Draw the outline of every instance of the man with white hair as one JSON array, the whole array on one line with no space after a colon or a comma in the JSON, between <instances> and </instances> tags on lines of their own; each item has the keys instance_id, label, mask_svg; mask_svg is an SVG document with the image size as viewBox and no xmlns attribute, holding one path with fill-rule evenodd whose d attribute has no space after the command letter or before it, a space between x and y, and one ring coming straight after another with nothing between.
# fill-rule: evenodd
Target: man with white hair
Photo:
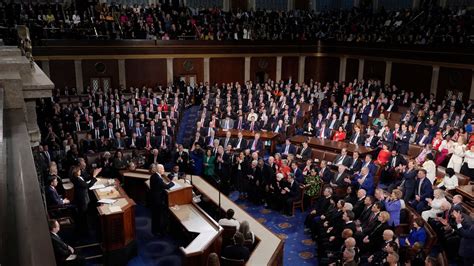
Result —
<instances>
[{"instance_id":1,"label":"man with white hair","mask_svg":"<svg viewBox=\"0 0 474 266\"><path fill-rule=\"evenodd\" d=\"M163 179L165 173L164 166L161 164L152 163L151 165L150 188L151 205L152 215L152 233L155 235L160 235L164 234L167 226L168 214L168 207L167 194L165 190L171 188L175 184L172 182L166 183Z\"/></svg>"}]
</instances>

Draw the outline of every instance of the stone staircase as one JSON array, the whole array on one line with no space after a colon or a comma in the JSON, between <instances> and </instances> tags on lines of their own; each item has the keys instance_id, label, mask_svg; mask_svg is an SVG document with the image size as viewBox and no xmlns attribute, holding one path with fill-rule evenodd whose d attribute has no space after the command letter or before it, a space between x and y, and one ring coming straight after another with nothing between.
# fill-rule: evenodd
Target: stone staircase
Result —
<instances>
[{"instance_id":1,"label":"stone staircase","mask_svg":"<svg viewBox=\"0 0 474 266\"><path fill-rule=\"evenodd\" d=\"M22 56L20 49L13 46L6 46L0 45L0 85L4 90L5 104L4 109L23 109L27 123L27 127L32 146L38 145L41 139L40 131L37 124L36 113L36 99L47 97L51 97L54 85L49 78L39 67L36 63L32 63L24 56Z\"/></svg>"}]
</instances>

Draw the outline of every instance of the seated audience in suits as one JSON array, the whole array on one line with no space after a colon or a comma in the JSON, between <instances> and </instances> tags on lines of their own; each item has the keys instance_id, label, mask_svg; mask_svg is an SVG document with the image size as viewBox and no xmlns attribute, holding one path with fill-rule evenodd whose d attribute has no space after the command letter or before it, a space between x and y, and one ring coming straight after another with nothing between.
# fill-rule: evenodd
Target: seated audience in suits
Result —
<instances>
[{"instance_id":1,"label":"seated audience in suits","mask_svg":"<svg viewBox=\"0 0 474 266\"><path fill-rule=\"evenodd\" d=\"M236 232L233 238L234 242L234 244L226 247L222 250L222 252L221 256L228 259L239 260L247 261L248 260L250 256L250 252L248 248L244 245L245 239L242 233L240 232Z\"/></svg>"},{"instance_id":2,"label":"seated audience in suits","mask_svg":"<svg viewBox=\"0 0 474 266\"><path fill-rule=\"evenodd\" d=\"M284 159L285 158L289 155L287 154L296 154L297 149L295 145L291 143L290 139L286 139L285 144L284 143L281 147L280 153Z\"/></svg>"},{"instance_id":3,"label":"seated audience in suits","mask_svg":"<svg viewBox=\"0 0 474 266\"><path fill-rule=\"evenodd\" d=\"M337 166L341 164L349 168L352 164L352 158L347 154L347 150L348 149L345 148L341 149L341 153L337 155L335 159L332 163L333 163L333 165Z\"/></svg>"},{"instance_id":4,"label":"seated audience in suits","mask_svg":"<svg viewBox=\"0 0 474 266\"><path fill-rule=\"evenodd\" d=\"M306 161L306 160L310 159L312 155L312 151L310 147L309 149L308 143L306 141L302 143L302 147L298 154L297 153L296 158L301 159Z\"/></svg>"},{"instance_id":5,"label":"seated audience in suits","mask_svg":"<svg viewBox=\"0 0 474 266\"><path fill-rule=\"evenodd\" d=\"M69 204L71 202L66 198L62 199L58 192L57 192L56 188L58 184L58 178L55 176L50 176L48 180L48 183L45 189L46 198L46 202L48 207L61 206L65 204Z\"/></svg>"},{"instance_id":6,"label":"seated audience in suits","mask_svg":"<svg viewBox=\"0 0 474 266\"><path fill-rule=\"evenodd\" d=\"M239 230L240 224L241 223L233 218L235 213L233 209L228 209L226 212L225 218L223 218L218 221L219 225L224 226L232 226L236 227L237 230Z\"/></svg>"},{"instance_id":7,"label":"seated audience in suits","mask_svg":"<svg viewBox=\"0 0 474 266\"><path fill-rule=\"evenodd\" d=\"M58 234L60 230L60 223L56 220L49 220L49 228L55 257L57 265L86 265L84 258L83 258L76 253L76 250L64 242Z\"/></svg>"},{"instance_id":8,"label":"seated audience in suits","mask_svg":"<svg viewBox=\"0 0 474 266\"><path fill-rule=\"evenodd\" d=\"M415 199L410 202L410 205L414 208L415 208L418 213L420 213L428 208L428 204L427 199L432 199L433 197L433 190L432 185L428 178L426 177L427 171L424 169L419 169L418 172L417 176L417 180L415 184Z\"/></svg>"}]
</instances>

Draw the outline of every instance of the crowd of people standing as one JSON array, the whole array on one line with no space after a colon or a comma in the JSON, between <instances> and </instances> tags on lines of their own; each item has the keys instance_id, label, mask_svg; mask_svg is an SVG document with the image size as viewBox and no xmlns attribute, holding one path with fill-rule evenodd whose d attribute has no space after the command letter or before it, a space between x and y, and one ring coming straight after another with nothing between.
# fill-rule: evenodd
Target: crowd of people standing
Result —
<instances>
[{"instance_id":1,"label":"crowd of people standing","mask_svg":"<svg viewBox=\"0 0 474 266\"><path fill-rule=\"evenodd\" d=\"M472 30L473 10L442 8L436 5L428 5L416 10L408 9L374 12L370 9L307 11L303 10L283 11L259 10L249 11L235 10L226 12L219 8L181 7L157 4L158 5L135 5L105 4L89 5L84 1L76 1L77 5L18 3L11 2L0 5L0 24L6 28L5 41L13 41L16 37L15 25L28 25L33 41L44 39L134 39L169 40L183 39L198 40L254 40L287 41L325 40L339 42L364 43L379 43L419 45L443 45L472 46Z\"/></svg>"},{"instance_id":2,"label":"crowd of people standing","mask_svg":"<svg viewBox=\"0 0 474 266\"><path fill-rule=\"evenodd\" d=\"M238 191L241 197L289 215L293 215L292 204L306 195L307 200L316 199L305 223L308 232L318 243L319 247L328 246L332 252L318 254L322 261L334 262L342 260L364 263L410 261L415 259L407 247L424 245L422 229L424 223L429 223L440 232L450 232L450 237L440 237L440 243L456 257L458 253L455 243L460 247L460 256L467 262L472 260L471 254L464 251L473 239L469 237L471 226L469 215L463 213L459 205L463 198L458 196L450 203L445 198L445 191L457 186L457 175L463 174L472 178L474 169L474 143L472 139L474 107L473 101L463 101L454 93L442 99L382 84L375 80L355 80L351 82L322 83L313 81L299 84L290 79L283 81L270 81L260 84L251 82L222 84L172 85L167 87L96 90L86 89L87 100L78 102L61 102L62 96L75 94L75 89L58 89L51 99L41 99L38 103L38 116L43 138L37 156L50 205L69 204L61 194L60 177L70 177L76 186L88 188L96 176L117 177L119 170L152 167L157 176L163 176L165 168L178 177L182 171L202 175L212 183L218 178L223 192ZM355 152L350 154L343 148L333 161L315 160L306 141L299 148L289 140L294 134L369 147L371 152L362 156ZM176 132L180 115L187 102L201 106L196 123L192 130L193 135L176 144ZM402 210L409 205L420 215L407 239L396 238L394 228L401 222ZM276 153L269 153L270 142L261 140L260 135L264 131L279 133L280 139ZM410 159L407 154L409 145L424 146L419 155ZM78 190L73 203L87 208L88 199ZM441 181L432 172L439 166L447 166L446 175ZM388 114L402 110L399 120L393 121ZM90 154L101 154L96 161L84 161ZM243 138L243 131L253 132L252 139ZM230 129L239 131L237 137L231 136ZM217 137L218 130L226 131L225 136ZM80 132L86 133L84 139L77 139ZM125 151L132 151L130 155L124 156Z\"/></svg>"}]
</instances>

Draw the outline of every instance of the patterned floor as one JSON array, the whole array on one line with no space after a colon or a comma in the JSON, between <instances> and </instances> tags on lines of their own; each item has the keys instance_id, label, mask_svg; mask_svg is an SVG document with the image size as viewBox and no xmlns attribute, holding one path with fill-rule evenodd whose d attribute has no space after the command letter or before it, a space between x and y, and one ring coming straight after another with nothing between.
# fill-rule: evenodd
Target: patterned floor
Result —
<instances>
[{"instance_id":1,"label":"patterned floor","mask_svg":"<svg viewBox=\"0 0 474 266\"><path fill-rule=\"evenodd\" d=\"M307 212L302 213L298 209L293 217L287 217L277 212L267 209L260 205L255 205L247 201L238 199L238 193L231 193L230 198L238 204L242 208L273 232L285 240L284 251L284 265L317 265L318 263L315 257L315 245L309 236L304 233L304 222Z\"/></svg>"}]
</instances>

